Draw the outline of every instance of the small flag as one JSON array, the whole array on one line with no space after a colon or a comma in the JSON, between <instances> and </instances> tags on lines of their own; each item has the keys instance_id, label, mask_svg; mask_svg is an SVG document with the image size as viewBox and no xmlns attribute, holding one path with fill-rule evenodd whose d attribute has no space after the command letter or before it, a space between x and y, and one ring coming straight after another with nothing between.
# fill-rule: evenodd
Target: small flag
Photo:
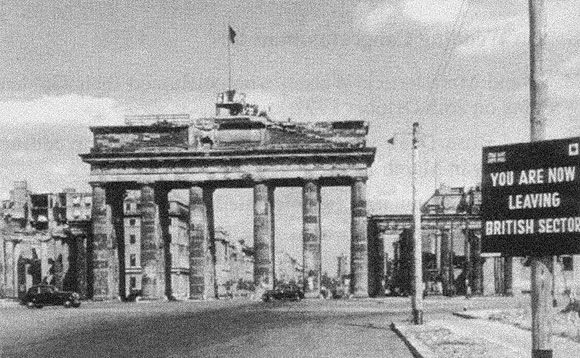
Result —
<instances>
[{"instance_id":1,"label":"small flag","mask_svg":"<svg viewBox=\"0 0 580 358\"><path fill-rule=\"evenodd\" d=\"M229 39L232 44L235 43L235 39L236 33L232 27L230 26L228 26L229 32Z\"/></svg>"},{"instance_id":2,"label":"small flag","mask_svg":"<svg viewBox=\"0 0 580 358\"><path fill-rule=\"evenodd\" d=\"M388 143L394 145L394 143L395 137L391 137L391 138L387 140Z\"/></svg>"}]
</instances>

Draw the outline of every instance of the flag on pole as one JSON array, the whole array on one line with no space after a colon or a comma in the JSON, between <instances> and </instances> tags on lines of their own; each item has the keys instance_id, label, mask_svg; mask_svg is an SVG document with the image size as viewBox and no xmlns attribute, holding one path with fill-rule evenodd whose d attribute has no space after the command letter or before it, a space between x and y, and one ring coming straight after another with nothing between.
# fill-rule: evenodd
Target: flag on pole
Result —
<instances>
[{"instance_id":1,"label":"flag on pole","mask_svg":"<svg viewBox=\"0 0 580 358\"><path fill-rule=\"evenodd\" d=\"M235 42L235 39L236 33L232 27L228 25L229 35L229 39L232 44L236 43Z\"/></svg>"}]
</instances>

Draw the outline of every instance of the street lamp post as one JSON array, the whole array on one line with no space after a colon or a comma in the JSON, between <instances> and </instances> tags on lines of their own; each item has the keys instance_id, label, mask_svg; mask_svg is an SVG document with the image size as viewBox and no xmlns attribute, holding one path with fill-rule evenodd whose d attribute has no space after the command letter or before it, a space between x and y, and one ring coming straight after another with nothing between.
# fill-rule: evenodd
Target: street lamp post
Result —
<instances>
[{"instance_id":1,"label":"street lamp post","mask_svg":"<svg viewBox=\"0 0 580 358\"><path fill-rule=\"evenodd\" d=\"M418 131L419 125L416 121L413 125L412 148L412 199L413 221L413 236L412 240L413 254L413 278L412 311L414 324L419 325L423 324L423 303L422 296L423 292L422 265L422 249L421 226L421 217L420 208L417 202L417 172L418 150Z\"/></svg>"}]
</instances>

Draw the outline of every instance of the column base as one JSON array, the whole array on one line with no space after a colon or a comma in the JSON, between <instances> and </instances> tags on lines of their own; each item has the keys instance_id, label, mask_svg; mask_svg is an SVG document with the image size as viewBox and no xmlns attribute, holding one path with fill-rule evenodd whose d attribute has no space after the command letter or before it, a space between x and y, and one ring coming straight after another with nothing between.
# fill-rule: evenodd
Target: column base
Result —
<instances>
[{"instance_id":1,"label":"column base","mask_svg":"<svg viewBox=\"0 0 580 358\"><path fill-rule=\"evenodd\" d=\"M136 301L139 302L165 302L170 301L167 296L159 297L143 297L139 296L137 301L137 298Z\"/></svg>"},{"instance_id":2,"label":"column base","mask_svg":"<svg viewBox=\"0 0 580 358\"><path fill-rule=\"evenodd\" d=\"M117 301L121 301L121 297L119 296L95 296L91 298L90 297L89 301L98 302L104 302Z\"/></svg>"},{"instance_id":3,"label":"column base","mask_svg":"<svg viewBox=\"0 0 580 358\"><path fill-rule=\"evenodd\" d=\"M350 295L351 298L369 298L369 297L368 293L355 293Z\"/></svg>"},{"instance_id":4,"label":"column base","mask_svg":"<svg viewBox=\"0 0 580 358\"><path fill-rule=\"evenodd\" d=\"M305 292L304 295L305 298L312 299L322 298L322 296L320 292Z\"/></svg>"}]
</instances>

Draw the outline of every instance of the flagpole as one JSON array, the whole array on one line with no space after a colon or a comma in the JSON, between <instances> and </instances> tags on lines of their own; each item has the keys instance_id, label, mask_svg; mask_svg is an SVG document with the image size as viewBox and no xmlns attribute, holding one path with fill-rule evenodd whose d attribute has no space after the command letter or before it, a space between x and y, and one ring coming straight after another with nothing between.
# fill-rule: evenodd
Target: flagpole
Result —
<instances>
[{"instance_id":1,"label":"flagpole","mask_svg":"<svg viewBox=\"0 0 580 358\"><path fill-rule=\"evenodd\" d=\"M231 91L231 58L230 39L230 26L228 23L228 31L226 40L227 44L228 56L228 91Z\"/></svg>"}]
</instances>

